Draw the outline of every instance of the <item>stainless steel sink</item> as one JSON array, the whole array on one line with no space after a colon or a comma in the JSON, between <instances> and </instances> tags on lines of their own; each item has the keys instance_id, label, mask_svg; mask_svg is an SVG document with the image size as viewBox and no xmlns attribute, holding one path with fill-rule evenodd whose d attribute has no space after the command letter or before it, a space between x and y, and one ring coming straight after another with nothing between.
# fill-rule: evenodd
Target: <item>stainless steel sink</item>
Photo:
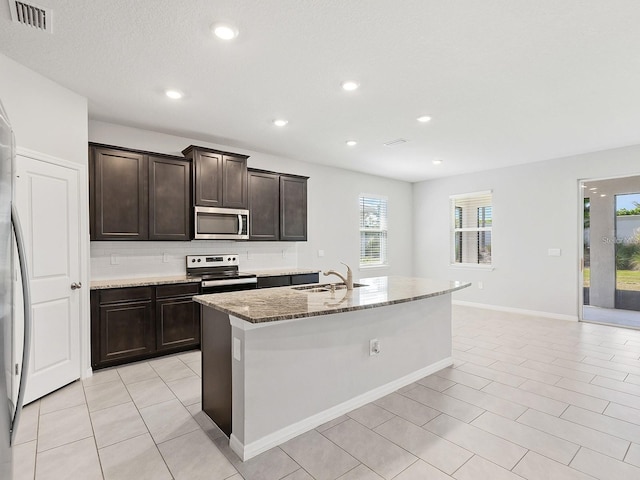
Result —
<instances>
[{"instance_id":1,"label":"stainless steel sink","mask_svg":"<svg viewBox=\"0 0 640 480\"><path fill-rule=\"evenodd\" d=\"M308 293L328 292L333 291L346 289L346 285L343 283L338 283L336 284L315 284L307 285L296 287L292 287L292 289L302 291ZM353 283L354 288L368 286L365 284Z\"/></svg>"}]
</instances>

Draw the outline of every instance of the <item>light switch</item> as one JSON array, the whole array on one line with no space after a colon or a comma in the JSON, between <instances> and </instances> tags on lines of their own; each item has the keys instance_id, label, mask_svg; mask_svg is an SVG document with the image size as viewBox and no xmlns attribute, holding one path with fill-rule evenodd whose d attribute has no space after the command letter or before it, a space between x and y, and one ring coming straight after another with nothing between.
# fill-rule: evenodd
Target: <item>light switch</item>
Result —
<instances>
[{"instance_id":1,"label":"light switch","mask_svg":"<svg viewBox=\"0 0 640 480\"><path fill-rule=\"evenodd\" d=\"M325 251L323 250L318 250L318 257L324 257L325 255Z\"/></svg>"},{"instance_id":2,"label":"light switch","mask_svg":"<svg viewBox=\"0 0 640 480\"><path fill-rule=\"evenodd\" d=\"M554 256L558 257L561 256L561 249L557 248L549 248L548 251L548 256Z\"/></svg>"}]
</instances>

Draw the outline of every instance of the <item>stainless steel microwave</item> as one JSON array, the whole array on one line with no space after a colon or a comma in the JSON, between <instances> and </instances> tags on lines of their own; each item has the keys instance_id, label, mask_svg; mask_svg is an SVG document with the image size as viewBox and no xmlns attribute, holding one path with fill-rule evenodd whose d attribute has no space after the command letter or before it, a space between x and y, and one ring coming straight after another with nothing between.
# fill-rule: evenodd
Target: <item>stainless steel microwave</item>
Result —
<instances>
[{"instance_id":1,"label":"stainless steel microwave","mask_svg":"<svg viewBox=\"0 0 640 480\"><path fill-rule=\"evenodd\" d=\"M194 221L195 222L194 235L194 239L227 240L245 240L249 239L248 231L249 211L242 209L237 209L210 207L195 206Z\"/></svg>"}]
</instances>

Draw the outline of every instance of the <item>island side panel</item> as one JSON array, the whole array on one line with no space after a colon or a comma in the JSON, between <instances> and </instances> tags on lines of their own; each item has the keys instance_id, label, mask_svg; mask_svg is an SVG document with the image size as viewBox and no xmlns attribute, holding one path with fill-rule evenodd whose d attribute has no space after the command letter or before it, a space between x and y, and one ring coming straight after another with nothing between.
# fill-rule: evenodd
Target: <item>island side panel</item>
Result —
<instances>
[{"instance_id":1,"label":"island side panel","mask_svg":"<svg viewBox=\"0 0 640 480\"><path fill-rule=\"evenodd\" d=\"M297 429L311 429L338 410L349 407L356 408L355 402L369 396L365 404L417 379L406 380L414 373L443 368L451 363L451 294L445 294L432 298L351 312L305 318L289 322L274 322L259 328L249 328L244 331L242 362L234 362L234 375L240 370L244 374L242 398L234 396L234 408L241 408L244 422L241 442L249 452ZM381 354L369 356L369 341L374 338L380 340ZM398 384L404 378L405 384Z\"/></svg>"},{"instance_id":2,"label":"island side panel","mask_svg":"<svg viewBox=\"0 0 640 480\"><path fill-rule=\"evenodd\" d=\"M228 314L206 307L201 307L202 327L201 337L202 365L202 409L226 435L230 436L232 428L232 355L231 327Z\"/></svg>"}]
</instances>

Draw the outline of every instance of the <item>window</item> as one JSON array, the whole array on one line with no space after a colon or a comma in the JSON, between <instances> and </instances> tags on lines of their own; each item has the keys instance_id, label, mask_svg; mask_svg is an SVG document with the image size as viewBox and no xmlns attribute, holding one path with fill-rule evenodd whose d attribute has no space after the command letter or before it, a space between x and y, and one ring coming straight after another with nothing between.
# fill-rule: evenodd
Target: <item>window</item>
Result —
<instances>
[{"instance_id":1,"label":"window","mask_svg":"<svg viewBox=\"0 0 640 480\"><path fill-rule=\"evenodd\" d=\"M491 191L451 196L452 236L452 264L462 264L491 265L492 261L492 194Z\"/></svg>"},{"instance_id":2,"label":"window","mask_svg":"<svg viewBox=\"0 0 640 480\"><path fill-rule=\"evenodd\" d=\"M387 198L369 195L361 195L359 199L360 211L360 266L378 266L387 264Z\"/></svg>"}]
</instances>

